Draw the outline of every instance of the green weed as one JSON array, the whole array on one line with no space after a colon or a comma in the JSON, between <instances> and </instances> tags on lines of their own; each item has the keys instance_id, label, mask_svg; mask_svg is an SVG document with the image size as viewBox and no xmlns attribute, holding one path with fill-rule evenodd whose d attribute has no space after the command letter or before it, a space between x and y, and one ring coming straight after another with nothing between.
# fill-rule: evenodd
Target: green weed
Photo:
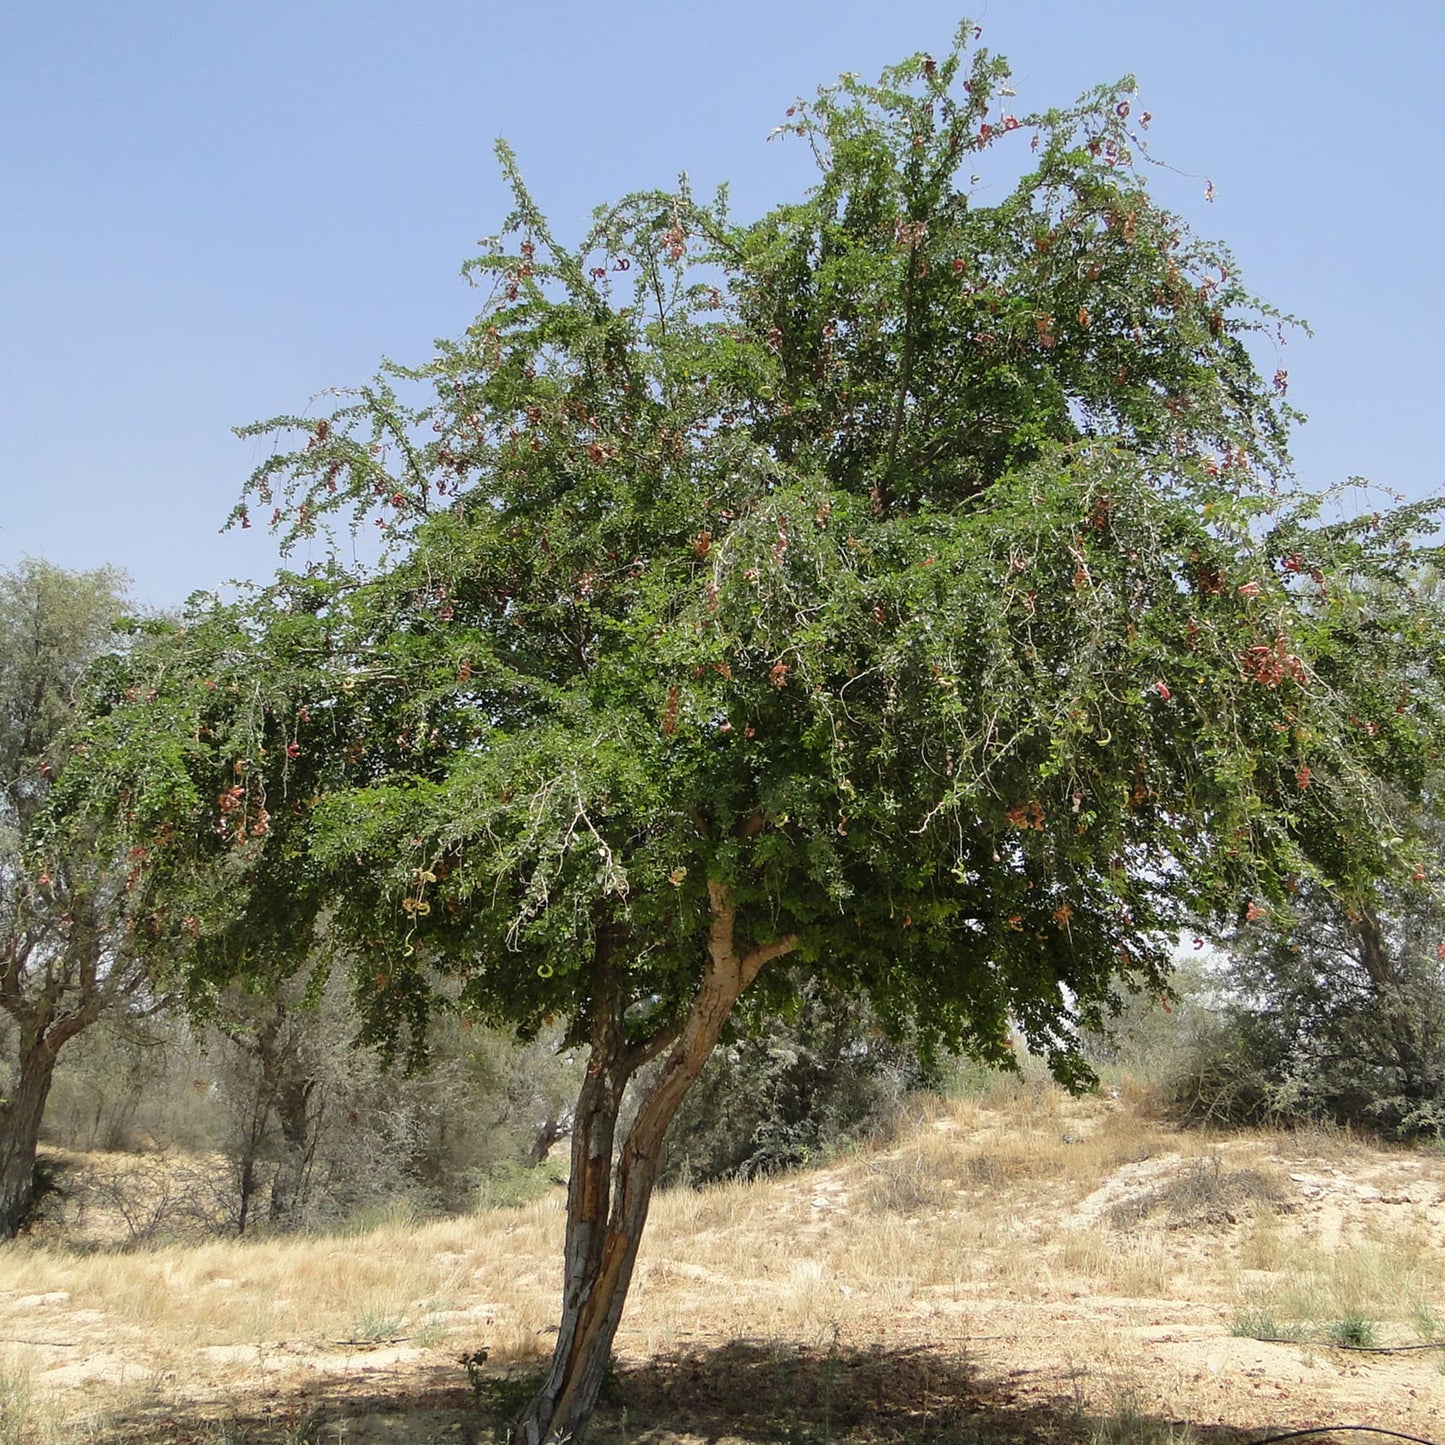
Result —
<instances>
[{"instance_id":1,"label":"green weed","mask_svg":"<svg viewBox=\"0 0 1445 1445\"><path fill-rule=\"evenodd\" d=\"M1344 1347L1367 1348L1375 1345L1377 1338L1376 1324L1358 1312L1350 1312L1341 1317L1328 1323L1325 1328L1325 1337L1329 1343Z\"/></svg>"}]
</instances>

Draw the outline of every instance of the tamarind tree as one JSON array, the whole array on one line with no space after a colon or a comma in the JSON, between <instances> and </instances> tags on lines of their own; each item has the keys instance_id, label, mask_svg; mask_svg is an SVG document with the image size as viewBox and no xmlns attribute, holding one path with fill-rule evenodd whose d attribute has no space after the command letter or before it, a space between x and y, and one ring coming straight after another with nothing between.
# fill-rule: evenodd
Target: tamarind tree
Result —
<instances>
[{"instance_id":1,"label":"tamarind tree","mask_svg":"<svg viewBox=\"0 0 1445 1445\"><path fill-rule=\"evenodd\" d=\"M1003 1062L1014 1029L1071 1085L1087 1080L1077 1031L1102 1024L1124 988L1163 989L1178 929L1285 913L1304 879L1348 901L1419 865L1416 843L1385 822L1419 791L1440 736L1439 622L1413 584L1432 551L1429 506L1343 519L1293 482L1284 371L1268 379L1253 358L1287 321L1245 291L1231 259L1149 198L1132 84L1096 90L1071 108L1014 116L1006 66L964 31L946 57L914 56L869 85L849 77L788 112L787 125L818 157L818 182L804 197L745 224L682 184L605 206L576 245L555 236L500 146L516 202L500 237L466 267L483 296L478 318L418 367L390 365L328 416L277 418L243 434L287 438L252 476L232 523L266 513L288 543L374 525L387 547L379 566L322 562L234 603L204 602L135 657L95 712L62 814L109 817L136 857L134 914L200 992L234 976L305 967L348 967L372 1036L419 1051L430 1011L453 1006L528 1033L557 1018L589 1058L573 1125L561 1323L550 1373L515 1428L518 1445L581 1436L594 1405L631 1277L668 1126L745 990L779 1005L803 975L870 996L879 1017L939 1044ZM970 173L1012 168L1013 188L977 188Z\"/></svg>"}]
</instances>

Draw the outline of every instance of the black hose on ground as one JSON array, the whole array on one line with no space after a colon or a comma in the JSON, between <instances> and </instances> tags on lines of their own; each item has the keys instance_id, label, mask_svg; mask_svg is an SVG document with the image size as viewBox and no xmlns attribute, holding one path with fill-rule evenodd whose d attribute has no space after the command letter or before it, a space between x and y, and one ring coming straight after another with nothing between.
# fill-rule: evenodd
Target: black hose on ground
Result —
<instances>
[{"instance_id":1,"label":"black hose on ground","mask_svg":"<svg viewBox=\"0 0 1445 1445\"><path fill-rule=\"evenodd\" d=\"M1267 1436L1251 1442L1250 1445L1277 1445L1281 1442L1303 1439L1308 1437L1350 1432L1374 1434L1412 1443L1412 1445L1438 1445L1438 1443L1413 1435L1379 1427L1360 1425L1332 1425L1303 1429Z\"/></svg>"},{"instance_id":2,"label":"black hose on ground","mask_svg":"<svg viewBox=\"0 0 1445 1445\"><path fill-rule=\"evenodd\" d=\"M1380 1354L1392 1354L1428 1350L1445 1349L1445 1341L1436 1341L1406 1345L1388 1346L1373 1346L1346 1344L1320 1340L1289 1339L1274 1337L1249 1336L1262 1343L1274 1343L1313 1348L1323 1348L1343 1351Z\"/></svg>"}]
</instances>

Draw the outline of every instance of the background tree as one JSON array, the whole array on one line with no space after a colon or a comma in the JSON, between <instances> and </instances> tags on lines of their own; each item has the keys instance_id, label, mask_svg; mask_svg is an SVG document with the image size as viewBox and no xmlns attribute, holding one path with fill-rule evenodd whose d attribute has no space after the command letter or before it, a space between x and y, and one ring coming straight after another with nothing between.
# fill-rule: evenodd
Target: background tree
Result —
<instances>
[{"instance_id":1,"label":"background tree","mask_svg":"<svg viewBox=\"0 0 1445 1445\"><path fill-rule=\"evenodd\" d=\"M301 1209L328 1100L326 1064L335 1050L327 1047L325 1023L314 1000L299 999L283 985L259 999L237 988L230 991L211 1018L212 1026L231 1046L229 1098L236 1107L233 1153L237 1176L237 1234L246 1232L260 1188L257 1167L269 1152L275 1156L270 1174L266 1220L272 1227L288 1224Z\"/></svg>"},{"instance_id":2,"label":"background tree","mask_svg":"<svg viewBox=\"0 0 1445 1445\"><path fill-rule=\"evenodd\" d=\"M330 417L277 419L252 431L295 435L258 470L235 520L262 506L291 541L335 519L377 523L392 552L369 576L323 565L234 606L197 610L93 720L88 783L61 801L78 821L109 813L144 861L142 888L193 983L325 950L350 971L370 1035L419 1052L428 1015L443 1003L531 1034L555 1017L589 1057L574 1119L560 1326L550 1372L516 1427L519 1445L583 1433L605 1371L671 1121L747 988L766 1013L806 979L869 998L888 1027L1003 1063L1010 1018L1067 1083L1087 1078L1078 1031L1102 1023L1123 985L1163 989L1175 931L1267 914L1308 880L1352 900L1417 856L1386 818L1380 787L1414 795L1439 736L1438 628L1410 585L1425 508L1324 525L1313 498L1291 494L1283 385L1260 377L1244 342L1278 323L1241 288L1233 262L1151 201L1138 172L1131 86L1102 89L1068 110L1012 115L1005 66L964 33L943 60L918 55L869 85L848 77L787 118L820 161L817 187L746 225L680 187L606 207L575 249L555 238L501 150L517 201L502 238L467 268L486 293L478 320L421 368L391 367ZM968 176L1014 164L1017 183L983 205Z\"/></svg>"},{"instance_id":3,"label":"background tree","mask_svg":"<svg viewBox=\"0 0 1445 1445\"><path fill-rule=\"evenodd\" d=\"M78 692L86 667L117 642L116 628L124 605L125 578L112 568L73 574L37 560L0 572L0 1007L15 1025L5 1095L0 1104L0 1238L12 1238L28 1216L33 1199L37 1143L57 1059L67 1043L110 1011L137 1006L147 978L142 960L125 942L127 867L113 842L97 845L90 830L80 829L36 866L28 855L37 843L52 786L71 760L66 733L78 710Z\"/></svg>"},{"instance_id":4,"label":"background tree","mask_svg":"<svg viewBox=\"0 0 1445 1445\"><path fill-rule=\"evenodd\" d=\"M359 1018L339 978L311 999L292 981L274 997L227 989L203 1020L174 1009L138 1018L112 1013L87 1034L82 1048L61 1054L47 1111L45 1141L64 1150L124 1152L126 1159L63 1159L63 1195L46 1214L47 1225L83 1227L91 1208L123 1216L134 1240L356 1226L403 1212L414 1217L526 1201L551 1187L557 1170L535 1167L541 1153L566 1135L582 1063L556 1048L555 1030L524 1046L500 1031L439 1018L429 1032L429 1067L409 1075L383 1066L377 1049L354 1045Z\"/></svg>"},{"instance_id":5,"label":"background tree","mask_svg":"<svg viewBox=\"0 0 1445 1445\"><path fill-rule=\"evenodd\" d=\"M1440 1137L1445 1130L1445 912L1431 890L1416 884L1390 889L1373 905L1349 907L1314 886L1304 890L1279 928L1243 927L1225 942L1227 962L1215 983L1226 995L1218 1022L1195 1043L1173 1089L1187 1117L1249 1124L1310 1119L1353 1124L1397 1134Z\"/></svg>"}]
</instances>

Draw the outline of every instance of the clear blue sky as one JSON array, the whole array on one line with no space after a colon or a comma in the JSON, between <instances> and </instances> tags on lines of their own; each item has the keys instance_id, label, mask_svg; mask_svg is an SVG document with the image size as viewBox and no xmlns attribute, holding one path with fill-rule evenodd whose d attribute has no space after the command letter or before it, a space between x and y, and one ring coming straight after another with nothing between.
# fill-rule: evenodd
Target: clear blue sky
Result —
<instances>
[{"instance_id":1,"label":"clear blue sky","mask_svg":"<svg viewBox=\"0 0 1445 1445\"><path fill-rule=\"evenodd\" d=\"M942 50L963 10L932 0L728 0L547 0L534 6L459 0L5 0L0 26L0 566L32 554L74 568L113 562L133 574L139 600L161 607L229 577L268 574L275 558L261 533L216 535L256 455L229 428L277 412L304 410L315 392L364 380L382 355L411 361L467 322L471 298L457 268L507 208L490 153L498 134L511 140L537 195L566 233L597 203L688 170L700 190L730 180L740 217L796 194L808 181L802 148L763 144L789 100L848 68L868 73L916 49ZM1292 398L1312 415L1296 446L1304 478L1322 486L1360 472L1415 497L1442 487L1439 444L1445 5L1441 0L1210 0L974 0L986 43L1014 61L1020 110L1069 100L1091 83L1137 74L1157 155L1216 184L1216 203L1205 204L1202 181L1161 174L1162 198L1234 248L1253 288L1317 328L1288 348Z\"/></svg>"}]
</instances>

